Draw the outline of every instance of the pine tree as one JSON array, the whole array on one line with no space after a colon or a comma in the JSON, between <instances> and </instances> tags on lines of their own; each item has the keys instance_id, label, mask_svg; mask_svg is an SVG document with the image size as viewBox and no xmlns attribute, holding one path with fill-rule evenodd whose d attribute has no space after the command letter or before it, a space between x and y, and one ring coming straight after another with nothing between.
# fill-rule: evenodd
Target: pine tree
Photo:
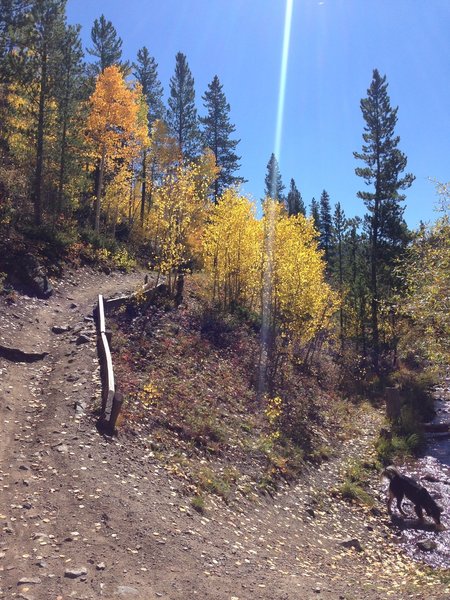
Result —
<instances>
[{"instance_id":1,"label":"pine tree","mask_svg":"<svg viewBox=\"0 0 450 600\"><path fill-rule=\"evenodd\" d=\"M195 105L195 97L194 80L187 62L186 56L179 51L176 56L175 72L170 81L170 96L168 100L169 108L167 117L170 134L176 138L183 156L187 160L191 160L199 154L200 138L197 111Z\"/></svg>"},{"instance_id":2,"label":"pine tree","mask_svg":"<svg viewBox=\"0 0 450 600\"><path fill-rule=\"evenodd\" d=\"M295 180L291 177L290 184L290 188L287 197L287 204L288 212L289 216L301 214L306 216L306 210L301 194L296 185Z\"/></svg>"},{"instance_id":3,"label":"pine tree","mask_svg":"<svg viewBox=\"0 0 450 600\"><path fill-rule=\"evenodd\" d=\"M373 191L359 191L358 195L364 202L368 210L368 224L370 247L370 267L371 319L373 358L374 367L378 372L380 353L379 328L379 308L382 291L381 272L385 273L392 259L392 252L404 245L406 226L403 219L403 209L399 203L406 197L398 191L408 188L415 178L409 173L401 177L402 172L406 169L407 157L397 148L400 138L393 133L397 122L398 107L392 109L387 91L386 75L382 77L375 68L370 86L367 92L367 97L361 100L360 105L365 124L363 138L362 152L354 152L355 158L364 162L367 166L355 168L356 174L364 180L366 185L373 186Z\"/></svg>"},{"instance_id":4,"label":"pine tree","mask_svg":"<svg viewBox=\"0 0 450 600\"><path fill-rule=\"evenodd\" d=\"M51 138L52 132L47 130L50 126L50 118L54 111L55 89L60 63L62 59L61 47L65 33L65 0L35 0L32 6L29 17L20 31L18 43L29 50L18 55L19 67L22 77L23 90L29 89L34 97L27 97L36 108L33 126L33 144L34 158L33 173L31 185L31 195L34 211L34 220L36 225L41 225L43 212L43 187L45 175L44 168L47 149L46 142Z\"/></svg>"},{"instance_id":5,"label":"pine tree","mask_svg":"<svg viewBox=\"0 0 450 600\"><path fill-rule=\"evenodd\" d=\"M332 271L334 278L337 282L340 296L343 297L344 283L344 247L345 239L348 227L348 223L343 210L339 202L336 203L332 222L332 242L333 250L332 254L333 258L332 267ZM341 349L343 348L344 340L344 307L342 302L339 311L340 331Z\"/></svg>"},{"instance_id":6,"label":"pine tree","mask_svg":"<svg viewBox=\"0 0 450 600\"><path fill-rule=\"evenodd\" d=\"M7 81L7 76L12 74L7 63L7 59L14 46L17 29L24 25L24 20L30 4L29 0L0 0L0 82Z\"/></svg>"},{"instance_id":7,"label":"pine tree","mask_svg":"<svg viewBox=\"0 0 450 600\"><path fill-rule=\"evenodd\" d=\"M55 84L55 97L57 101L58 149L59 158L57 200L55 214L61 214L67 196L65 189L71 177L78 177L81 170L80 159L80 149L84 143L77 120L79 116L79 109L81 101L85 99L82 94L85 88L82 84L84 76L83 52L80 37L80 26L67 26L61 41L61 60L58 66L58 71Z\"/></svg>"},{"instance_id":8,"label":"pine tree","mask_svg":"<svg viewBox=\"0 0 450 600\"><path fill-rule=\"evenodd\" d=\"M283 193L285 187L282 181L281 174L279 168L278 162L273 152L266 167L267 169L267 173L265 177L265 191L264 189L265 196L276 200L284 205L285 200Z\"/></svg>"},{"instance_id":9,"label":"pine tree","mask_svg":"<svg viewBox=\"0 0 450 600\"><path fill-rule=\"evenodd\" d=\"M158 65L154 57L150 56L148 49L145 46L138 50L137 59L137 63L133 64L134 70L134 76L141 85L143 94L146 100L148 107L148 113L149 129L153 124L156 119L164 120L165 115L165 110L163 100L163 88L158 77Z\"/></svg>"},{"instance_id":10,"label":"pine tree","mask_svg":"<svg viewBox=\"0 0 450 600\"><path fill-rule=\"evenodd\" d=\"M311 201L310 208L310 216L313 220L314 226L318 233L320 233L321 224L320 221L320 214L319 203L315 200L314 196Z\"/></svg>"},{"instance_id":11,"label":"pine tree","mask_svg":"<svg viewBox=\"0 0 450 600\"><path fill-rule=\"evenodd\" d=\"M320 245L324 252L325 261L329 264L331 256L332 236L332 221L330 201L329 194L323 189L320 199L320 206L319 210L320 214Z\"/></svg>"},{"instance_id":12,"label":"pine tree","mask_svg":"<svg viewBox=\"0 0 450 600\"><path fill-rule=\"evenodd\" d=\"M108 67L114 65L121 65L122 49L122 40L117 34L117 32L111 21L107 21L102 13L99 19L95 19L94 24L91 30L91 39L93 44L93 48L88 48L87 52L91 55L98 58L98 62L93 65L94 74L96 75L104 71Z\"/></svg>"},{"instance_id":13,"label":"pine tree","mask_svg":"<svg viewBox=\"0 0 450 600\"><path fill-rule=\"evenodd\" d=\"M148 107L148 123L150 133L153 125L156 120L163 120L165 116L165 110L163 102L163 89L158 77L157 69L158 65L153 57L149 53L148 49L145 46L138 51L137 58L137 62L134 66L134 76L141 85L143 94ZM142 159L142 169L141 176L142 182L141 197L140 220L142 226L144 222L145 212L145 208L147 200L147 158L148 150L144 147ZM151 182L150 189L153 189L153 182Z\"/></svg>"},{"instance_id":14,"label":"pine tree","mask_svg":"<svg viewBox=\"0 0 450 600\"><path fill-rule=\"evenodd\" d=\"M220 170L219 176L214 183L214 201L217 202L218 198L224 191L228 187L239 184L244 182L243 178L233 175L240 167L239 163L240 157L234 152L240 140L234 140L229 138L235 131L235 126L231 124L229 118L230 106L226 98L217 74L208 86L208 89L202 97L208 115L199 119L203 126L202 137L204 146L208 147L213 151L216 158L216 163Z\"/></svg>"}]
</instances>

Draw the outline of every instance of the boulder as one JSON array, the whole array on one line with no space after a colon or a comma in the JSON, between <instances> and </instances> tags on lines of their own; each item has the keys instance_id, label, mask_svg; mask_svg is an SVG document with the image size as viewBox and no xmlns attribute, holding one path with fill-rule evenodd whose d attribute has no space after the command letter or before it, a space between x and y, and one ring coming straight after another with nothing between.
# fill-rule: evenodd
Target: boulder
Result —
<instances>
[{"instance_id":1,"label":"boulder","mask_svg":"<svg viewBox=\"0 0 450 600\"><path fill-rule=\"evenodd\" d=\"M22 287L27 294L31 296L35 296L41 299L47 299L52 295L53 291L52 285L49 281L44 267L39 263L37 259L33 254L27 253L22 256L17 262L14 277L20 287Z\"/></svg>"}]
</instances>

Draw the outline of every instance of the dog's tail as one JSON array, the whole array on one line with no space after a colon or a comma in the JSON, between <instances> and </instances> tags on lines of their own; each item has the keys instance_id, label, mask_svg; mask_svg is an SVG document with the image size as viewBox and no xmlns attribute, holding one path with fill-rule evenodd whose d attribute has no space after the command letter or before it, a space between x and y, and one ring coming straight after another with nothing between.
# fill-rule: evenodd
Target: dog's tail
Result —
<instances>
[{"instance_id":1,"label":"dog's tail","mask_svg":"<svg viewBox=\"0 0 450 600\"><path fill-rule=\"evenodd\" d=\"M381 475L391 481L394 477L399 476L400 476L400 472L397 469L397 468L392 465L390 465L384 469Z\"/></svg>"}]
</instances>

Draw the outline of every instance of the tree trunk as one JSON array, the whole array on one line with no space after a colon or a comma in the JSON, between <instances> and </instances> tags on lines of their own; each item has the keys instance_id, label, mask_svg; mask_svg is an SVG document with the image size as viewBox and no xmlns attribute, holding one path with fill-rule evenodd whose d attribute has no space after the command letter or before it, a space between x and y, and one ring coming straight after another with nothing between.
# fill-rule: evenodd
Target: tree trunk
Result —
<instances>
[{"instance_id":1,"label":"tree trunk","mask_svg":"<svg viewBox=\"0 0 450 600\"><path fill-rule=\"evenodd\" d=\"M377 283L378 255L378 241L379 219L380 202L378 189L377 189L375 201L374 212L372 220L372 237L371 260L371 309L372 331L373 361L373 366L377 374L379 371L379 340L378 317L378 287Z\"/></svg>"},{"instance_id":2,"label":"tree trunk","mask_svg":"<svg viewBox=\"0 0 450 600\"><path fill-rule=\"evenodd\" d=\"M32 197L34 208L34 220L36 225L41 225L42 221L42 182L43 164L44 142L44 126L45 108L47 89L47 51L46 46L44 46L42 57L38 115L37 137L36 156L36 163Z\"/></svg>"},{"instance_id":3,"label":"tree trunk","mask_svg":"<svg viewBox=\"0 0 450 600\"><path fill-rule=\"evenodd\" d=\"M95 232L99 234L100 228L100 217L101 199L103 183L105 165L106 151L105 145L103 145L99 173L97 191L95 211Z\"/></svg>"},{"instance_id":4,"label":"tree trunk","mask_svg":"<svg viewBox=\"0 0 450 600\"><path fill-rule=\"evenodd\" d=\"M145 150L143 151L142 174L142 185L141 200L140 221L142 228L144 224L145 212L146 188L146 165L147 151Z\"/></svg>"}]
</instances>

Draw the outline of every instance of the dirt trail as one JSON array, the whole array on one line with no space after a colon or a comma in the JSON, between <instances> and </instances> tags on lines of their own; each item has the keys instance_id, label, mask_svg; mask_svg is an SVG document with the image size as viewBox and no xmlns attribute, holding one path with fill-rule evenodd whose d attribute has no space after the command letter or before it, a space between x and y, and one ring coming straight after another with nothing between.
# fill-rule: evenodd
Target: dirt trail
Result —
<instances>
[{"instance_id":1,"label":"dirt trail","mask_svg":"<svg viewBox=\"0 0 450 600\"><path fill-rule=\"evenodd\" d=\"M77 402L92 407L100 396L93 324L89 318L98 291L107 296L116 291L127 291L143 280L141 275L101 275L84 271L71 275L47 302L22 298L10 308L3 305L0 319L1 343L34 352L50 352L43 361L30 364L0 361L0 599L46 600L135 598L140 599L264 600L323 599L372 600L388 597L446 599L449 590L420 574L414 586L415 565L398 552L384 514L377 515L335 500L329 492L336 483L341 466L338 460L325 463L316 471L311 470L299 485L282 490L275 498L247 499L228 505L211 497L204 516L192 510L185 483L164 469L146 442L101 438L89 410L85 414L76 409ZM360 434L344 450L344 455L360 455L371 439ZM361 431L372 432L378 423L362 415ZM58 334L51 332L52 325L70 325L71 331ZM359 540L363 551L341 544L353 539ZM91 340L76 344L82 332Z\"/></svg>"}]
</instances>

